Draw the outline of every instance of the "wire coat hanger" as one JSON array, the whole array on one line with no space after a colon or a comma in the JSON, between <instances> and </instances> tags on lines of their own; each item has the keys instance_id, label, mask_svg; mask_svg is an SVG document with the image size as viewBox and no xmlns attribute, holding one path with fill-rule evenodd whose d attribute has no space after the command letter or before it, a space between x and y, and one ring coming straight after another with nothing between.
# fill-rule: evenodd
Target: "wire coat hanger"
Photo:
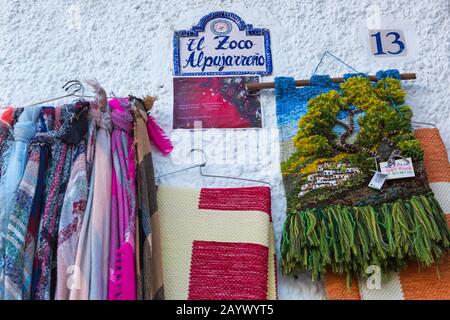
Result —
<instances>
[{"instance_id":1,"label":"wire coat hanger","mask_svg":"<svg viewBox=\"0 0 450 320\"><path fill-rule=\"evenodd\" d=\"M62 87L66 92L70 90L72 88L74 88L74 91L66 95L61 96L36 103L31 104L24 107L29 107L46 104L46 103L59 100L62 99L73 96L74 97L78 97L83 99L88 98L97 98L97 96L89 95L85 95L85 90L86 90L84 86L80 81L75 79L76 80L71 80L65 83ZM113 98L115 97L107 96L107 98ZM92 84L89 81L88 84ZM81 91L81 94L78 93Z\"/></svg>"},{"instance_id":2,"label":"wire coat hanger","mask_svg":"<svg viewBox=\"0 0 450 320\"><path fill-rule=\"evenodd\" d=\"M76 96L84 98L84 91L85 91L84 87L80 81L78 80L71 80L64 84L62 88L67 92L69 90L73 87L76 86L75 90L72 93L58 97L35 103L25 106L26 107L30 107L45 104L54 101L73 96ZM79 91L83 91L81 96L77 94Z\"/></svg>"},{"instance_id":3,"label":"wire coat hanger","mask_svg":"<svg viewBox=\"0 0 450 320\"><path fill-rule=\"evenodd\" d=\"M190 155L192 152L197 151L201 152L204 160L201 164L199 164L171 172L158 176L156 179L167 176L186 171L197 168L199 168L199 172L202 177L219 178L223 179L227 179L252 182L265 184L269 186L270 187L272 187L270 183L266 181L244 178L228 176L216 175L207 174L203 172L202 168L206 167L207 163L207 158L206 153L201 149L195 148L190 150L188 155Z\"/></svg>"},{"instance_id":4,"label":"wire coat hanger","mask_svg":"<svg viewBox=\"0 0 450 320\"><path fill-rule=\"evenodd\" d=\"M437 125L432 123L424 122L415 121L411 121L411 124L413 124L427 126L431 126L437 129Z\"/></svg>"}]
</instances>

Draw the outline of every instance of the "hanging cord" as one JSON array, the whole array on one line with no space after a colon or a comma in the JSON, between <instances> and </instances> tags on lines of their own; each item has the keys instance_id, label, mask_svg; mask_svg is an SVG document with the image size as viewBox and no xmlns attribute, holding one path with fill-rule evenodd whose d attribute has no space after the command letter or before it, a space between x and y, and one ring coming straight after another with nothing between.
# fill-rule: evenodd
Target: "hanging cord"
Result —
<instances>
[{"instance_id":1,"label":"hanging cord","mask_svg":"<svg viewBox=\"0 0 450 320\"><path fill-rule=\"evenodd\" d=\"M354 71L354 72L359 74L360 72L330 52L329 51L325 51L322 56L319 62L315 68L312 75L315 76L319 68L322 64L325 57L326 56L328 55L349 68ZM386 77L384 77L383 80L385 89L387 93L389 99L392 105L401 116L403 116L403 113L395 102L390 92L386 81Z\"/></svg>"},{"instance_id":2,"label":"hanging cord","mask_svg":"<svg viewBox=\"0 0 450 320\"><path fill-rule=\"evenodd\" d=\"M319 62L315 68L312 75L316 75L316 73L321 65L326 55L329 55L333 58L339 62L343 64L352 70L356 73L361 73L354 68L330 52L329 51L325 51L322 56Z\"/></svg>"},{"instance_id":3,"label":"hanging cord","mask_svg":"<svg viewBox=\"0 0 450 320\"><path fill-rule=\"evenodd\" d=\"M401 155L401 151L397 149L391 153L391 154L387 162L388 163L387 166L390 167L394 166L395 164L395 160L400 158L401 159L402 159L408 163L409 163L409 160L408 160Z\"/></svg>"}]
</instances>

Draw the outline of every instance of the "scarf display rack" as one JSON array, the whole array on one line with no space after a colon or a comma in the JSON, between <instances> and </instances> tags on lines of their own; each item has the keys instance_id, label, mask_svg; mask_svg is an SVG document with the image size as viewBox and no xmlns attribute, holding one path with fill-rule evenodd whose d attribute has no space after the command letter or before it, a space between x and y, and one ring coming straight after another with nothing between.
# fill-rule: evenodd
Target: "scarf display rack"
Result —
<instances>
[{"instance_id":1,"label":"scarf display rack","mask_svg":"<svg viewBox=\"0 0 450 320\"><path fill-rule=\"evenodd\" d=\"M6 107L1 114L0 180L2 205L0 209L0 300L47 300L51 299L104 300L164 299L164 293L160 253L159 233L153 167L150 143L166 156L174 147L149 112L156 98L152 97L139 98L132 96L124 98L108 97L104 89L95 81L88 82L95 93L91 101L87 101L84 87L79 80L71 80L62 87L71 93L21 108ZM76 96L77 101L54 106L47 103Z\"/></svg>"}]
</instances>

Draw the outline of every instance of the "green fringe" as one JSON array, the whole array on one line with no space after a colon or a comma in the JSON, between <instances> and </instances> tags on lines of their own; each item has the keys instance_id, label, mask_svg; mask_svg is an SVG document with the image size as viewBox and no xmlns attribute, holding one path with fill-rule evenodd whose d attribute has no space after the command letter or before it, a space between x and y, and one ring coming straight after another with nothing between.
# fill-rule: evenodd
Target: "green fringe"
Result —
<instances>
[{"instance_id":1,"label":"green fringe","mask_svg":"<svg viewBox=\"0 0 450 320\"><path fill-rule=\"evenodd\" d=\"M392 203L386 203L377 208L369 206L347 207L335 205L320 209L314 208L288 214L285 224L281 244L281 266L283 274L294 274L300 271L311 271L313 280L320 279L327 270L337 273L346 273L349 284L353 276L367 276L366 271L368 266L373 265L379 266L383 272L397 271L404 267L409 259L413 259L423 266L428 266L440 260L442 256L446 254L450 247L450 233L445 216L433 194L414 196L409 200L398 200Z\"/></svg>"}]
</instances>

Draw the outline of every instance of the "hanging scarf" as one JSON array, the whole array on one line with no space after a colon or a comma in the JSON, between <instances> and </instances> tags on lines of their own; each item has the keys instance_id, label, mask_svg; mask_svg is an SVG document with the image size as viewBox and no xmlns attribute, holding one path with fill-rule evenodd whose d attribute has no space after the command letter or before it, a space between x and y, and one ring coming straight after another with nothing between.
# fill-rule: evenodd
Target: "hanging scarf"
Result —
<instances>
[{"instance_id":1,"label":"hanging scarf","mask_svg":"<svg viewBox=\"0 0 450 320\"><path fill-rule=\"evenodd\" d=\"M111 165L110 133L112 129L109 108L107 108L107 99L105 90L101 87L97 81L90 81L89 83L96 93L96 100L92 102L89 112L89 128L87 152L87 169L89 180L89 189L87 205L79 240L75 263L74 278L76 282L71 285L69 300L103 300L107 299L109 240L110 197Z\"/></svg>"},{"instance_id":2,"label":"hanging scarf","mask_svg":"<svg viewBox=\"0 0 450 320\"><path fill-rule=\"evenodd\" d=\"M157 194L158 208L161 219L161 239L165 293L167 299L186 300L264 300L277 298L276 279L276 265L274 236L271 215L271 190L267 187L217 188L190 189L159 186Z\"/></svg>"},{"instance_id":3,"label":"hanging scarf","mask_svg":"<svg viewBox=\"0 0 450 320\"><path fill-rule=\"evenodd\" d=\"M23 174L28 158L27 146L29 141L36 134L36 121L39 115L40 107L32 107L26 109L20 116L17 123L14 125L13 136L15 141L10 159L5 174L4 190L3 192L6 201L2 203L3 212L7 212L8 216L15 197L14 197ZM7 221L9 216L5 217Z\"/></svg>"},{"instance_id":4,"label":"hanging scarf","mask_svg":"<svg viewBox=\"0 0 450 320\"><path fill-rule=\"evenodd\" d=\"M89 300L106 300L108 296L108 281L110 242L111 197L111 174L112 168L111 145L111 137L112 125L110 112L102 113L101 119L98 123L99 129L97 135L95 150L95 159L94 196L91 221L90 226L90 235L92 252L91 261L91 272L90 291Z\"/></svg>"},{"instance_id":5,"label":"hanging scarf","mask_svg":"<svg viewBox=\"0 0 450 320\"><path fill-rule=\"evenodd\" d=\"M86 166L86 144L82 140L75 149L71 172L61 211L59 222L57 245L57 271L55 300L67 300L70 292L70 284L68 281L72 273L76 257L76 253L80 231L82 224L87 203L88 191L88 186Z\"/></svg>"},{"instance_id":6,"label":"hanging scarf","mask_svg":"<svg viewBox=\"0 0 450 320\"><path fill-rule=\"evenodd\" d=\"M28 158L27 145L31 138L35 135L36 129L36 121L40 111L40 107L31 107L25 109L19 118L17 123L15 124L13 134L14 138L14 142L9 156L5 174L0 184L0 203L2 204L0 208L0 268L0 299L4 298L4 240L6 236L7 226L12 208L13 203L16 197L16 193L20 182L22 178Z\"/></svg>"},{"instance_id":7,"label":"hanging scarf","mask_svg":"<svg viewBox=\"0 0 450 320\"><path fill-rule=\"evenodd\" d=\"M134 131L134 145L136 149L137 173L137 213L139 224L137 245L139 245L139 250L136 250L137 256L137 273L138 299L151 300L156 299L160 300L164 299L164 291L161 252L160 225L160 217L157 211L156 194L156 190L154 179L153 165L149 137L146 126L147 120L147 114L145 108L148 107L143 101L135 100L134 103L135 124Z\"/></svg>"},{"instance_id":8,"label":"hanging scarf","mask_svg":"<svg viewBox=\"0 0 450 320\"><path fill-rule=\"evenodd\" d=\"M9 107L1 113L0 118L0 183L3 175L6 171L6 166L8 158L10 148L14 140L13 137L12 127L15 119L14 115L15 113L14 108Z\"/></svg>"},{"instance_id":9,"label":"hanging scarf","mask_svg":"<svg viewBox=\"0 0 450 320\"><path fill-rule=\"evenodd\" d=\"M36 248L37 238L40 221L46 200L45 193L47 189L46 180L51 158L52 146L55 142L55 137L61 125L60 121L61 107L57 107L53 109L48 107L46 121L48 129L52 129L46 133L37 135L34 139L41 147L40 163L38 173L37 186L42 186L36 189L31 209L26 233L23 263L23 278L22 297L26 300L30 299L33 264ZM43 127L42 131L45 131Z\"/></svg>"},{"instance_id":10,"label":"hanging scarf","mask_svg":"<svg viewBox=\"0 0 450 320\"><path fill-rule=\"evenodd\" d=\"M96 115L100 112L92 102L88 115L89 121L87 144L87 153L86 157L87 165L87 176L89 181L87 202L76 251L75 264L74 262L72 273L72 280L68 286L70 300L89 300L89 287L91 267L91 251L89 233L89 226L91 222L91 216L94 188L94 181L95 167L94 163L95 157L95 142L97 134L97 130Z\"/></svg>"},{"instance_id":11,"label":"hanging scarf","mask_svg":"<svg viewBox=\"0 0 450 320\"><path fill-rule=\"evenodd\" d=\"M38 135L32 138L28 149L30 153L23 177L19 186L8 225L7 236L5 240L5 296L5 300L22 300L24 283L23 272L24 262L25 239L27 232L28 224L37 187L44 189L44 185L39 185L39 172L47 167L50 147L49 137L45 135ZM44 133L52 129L54 114L54 109L50 107L43 107L39 118L38 133Z\"/></svg>"},{"instance_id":12,"label":"hanging scarf","mask_svg":"<svg viewBox=\"0 0 450 320\"><path fill-rule=\"evenodd\" d=\"M0 114L0 146L2 145L4 140L8 135L10 131L14 121L14 108L9 106Z\"/></svg>"},{"instance_id":13,"label":"hanging scarf","mask_svg":"<svg viewBox=\"0 0 450 320\"><path fill-rule=\"evenodd\" d=\"M8 107L0 116L0 185L2 185L3 178L6 172L9 158L9 156L11 153L11 148L14 142L14 139L12 127L16 120L17 120L16 113L12 107Z\"/></svg>"},{"instance_id":14,"label":"hanging scarf","mask_svg":"<svg viewBox=\"0 0 450 320\"><path fill-rule=\"evenodd\" d=\"M359 75L346 76L339 90L329 90L308 100L306 113L297 121L299 128L292 140L295 152L283 157L282 170L288 202L287 215L281 245L281 266L284 274L294 274L301 271L311 271L313 280L320 279L328 272L347 275L347 286L351 285L353 277L367 278L368 266L377 265L384 274L404 268L411 259L423 266L429 266L443 257L450 247L450 232L442 212L429 186L424 168L423 151L411 128L412 111L404 102L406 93L401 86L397 71L378 75L397 74L396 78L383 78L372 84L365 76ZM381 191L368 187L374 171L379 169L374 163L389 162L393 155L400 152L403 157L412 159L415 175L405 179L391 179L385 182ZM283 102L284 89L276 84L277 100Z\"/></svg>"},{"instance_id":15,"label":"hanging scarf","mask_svg":"<svg viewBox=\"0 0 450 320\"><path fill-rule=\"evenodd\" d=\"M34 300L49 300L52 296L53 291L52 284L53 258L57 237L58 225L62 204L68 181L75 147L81 140L87 132L87 113L89 102L80 101L73 105L67 105L63 107L61 116L63 124L58 133L57 138L52 150L52 161L47 179L47 186L45 207L41 217L38 234L37 243L37 248L33 264L33 271L31 287L31 294L30 298Z\"/></svg>"},{"instance_id":16,"label":"hanging scarf","mask_svg":"<svg viewBox=\"0 0 450 320\"><path fill-rule=\"evenodd\" d=\"M108 300L136 300L136 292L135 253L136 206L135 183L136 176L135 159L132 134L133 128L133 117L130 110L123 107L122 104L125 103L125 99L120 100L115 99L110 102L112 110L111 116L114 127L111 139L112 160L113 166L112 174L111 209L111 234L109 264L109 275Z\"/></svg>"},{"instance_id":17,"label":"hanging scarf","mask_svg":"<svg viewBox=\"0 0 450 320\"><path fill-rule=\"evenodd\" d=\"M14 121L14 118L15 108L11 106L6 106L0 114L0 120L9 124L10 125L12 125Z\"/></svg>"},{"instance_id":18,"label":"hanging scarf","mask_svg":"<svg viewBox=\"0 0 450 320\"><path fill-rule=\"evenodd\" d=\"M69 299L74 300L106 300L108 296L108 262L109 252L110 230L111 198L111 172L112 168L111 151L111 137L112 125L109 111L102 113L98 108L94 109L92 107L90 111L91 121L91 127L88 141L94 142L95 146L91 146L90 157L94 159L90 183L87 210L85 215L78 245L75 265L79 274L79 281L76 287L72 288Z\"/></svg>"},{"instance_id":19,"label":"hanging scarf","mask_svg":"<svg viewBox=\"0 0 450 320\"><path fill-rule=\"evenodd\" d=\"M152 115L148 114L147 119L147 129L150 140L165 157L173 150L173 146L171 140L167 136L164 131L155 120Z\"/></svg>"}]
</instances>

